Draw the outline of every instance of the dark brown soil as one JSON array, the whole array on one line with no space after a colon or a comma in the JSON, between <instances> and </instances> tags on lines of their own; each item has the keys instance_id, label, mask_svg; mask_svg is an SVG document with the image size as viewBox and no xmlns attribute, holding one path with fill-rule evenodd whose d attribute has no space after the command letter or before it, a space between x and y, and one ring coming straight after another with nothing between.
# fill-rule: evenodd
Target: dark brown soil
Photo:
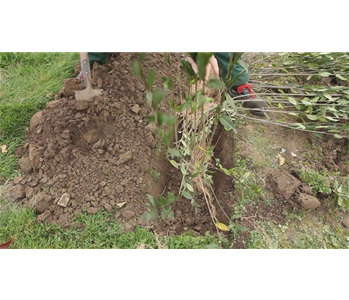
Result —
<instances>
[{"instance_id":1,"label":"dark brown soil","mask_svg":"<svg viewBox=\"0 0 349 300\"><path fill-rule=\"evenodd\" d=\"M123 53L118 56L113 56L106 66L96 66L93 71L93 86L103 89L103 95L90 101L75 101L75 91L82 89L79 81L75 79L68 79L54 101L47 103L46 109L33 115L25 142L16 152L20 158L20 165L23 175L14 179L9 187L12 197L27 206L36 208L38 221L56 223L65 228L72 226L77 215L84 211L92 215L103 208L113 214L129 231L139 225L145 226L162 235L179 234L192 229L198 235L208 231L216 232L204 200L199 197L200 210L196 212L189 200L179 199L174 207L175 219L171 220L146 223L138 219L146 211L148 202L147 193L157 196L169 192L177 194L180 186L181 174L168 163L166 156L151 127L145 119L152 112L145 100L145 89L135 76L130 65L135 54ZM234 167L237 155L236 140L246 136L257 137L261 141L266 140L270 147L270 153L265 153L261 147L245 142L239 150L239 157L256 165L264 163L265 165L256 170L271 201L269 205L261 200L247 205L245 214L235 221L241 225L253 230L255 221L268 219L283 223L285 212L295 209L301 209L298 198L301 193L304 201L313 191L300 182L296 175L295 170L302 168L305 163L313 169L320 170L324 168L345 173L349 171L345 163L348 158L344 141L333 139L317 139L312 135L271 127L256 136L257 124L245 124L237 135L219 128L215 140L217 144L215 155L226 169ZM240 200L235 188L235 180L217 171L214 176L214 188L217 199L215 203L218 221L228 224L235 206ZM172 66L168 66L161 54L154 53L148 55L144 64L147 73L152 67L162 72L158 77L157 84L161 84L160 77L180 74L182 54L171 54ZM304 147L305 143L310 147L322 146L321 160L313 159L306 154L317 152ZM283 166L278 166L277 154L282 147L288 149L284 156L287 163ZM234 247L245 248L246 233L242 232L235 241ZM62 200L70 199L66 207L61 206ZM166 110L166 104L161 109Z\"/></svg>"}]
</instances>

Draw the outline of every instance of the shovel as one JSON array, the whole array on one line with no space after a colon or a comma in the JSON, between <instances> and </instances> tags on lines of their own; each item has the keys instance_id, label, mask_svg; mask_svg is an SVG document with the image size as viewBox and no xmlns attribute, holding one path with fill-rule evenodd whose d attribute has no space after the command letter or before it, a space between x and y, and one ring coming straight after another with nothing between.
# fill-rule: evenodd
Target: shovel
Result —
<instances>
[{"instance_id":1,"label":"shovel","mask_svg":"<svg viewBox=\"0 0 349 300\"><path fill-rule=\"evenodd\" d=\"M75 92L75 96L76 100L90 100L97 96L101 95L102 91L98 89L93 89L91 83L91 74L89 61L87 52L81 52L80 54L80 58L83 77L84 83L86 88L84 90L78 91Z\"/></svg>"}]
</instances>

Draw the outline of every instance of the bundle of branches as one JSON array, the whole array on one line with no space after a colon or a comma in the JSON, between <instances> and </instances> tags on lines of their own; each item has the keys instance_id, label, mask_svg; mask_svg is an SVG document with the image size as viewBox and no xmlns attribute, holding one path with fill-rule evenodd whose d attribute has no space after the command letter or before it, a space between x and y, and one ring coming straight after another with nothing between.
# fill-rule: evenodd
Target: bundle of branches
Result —
<instances>
[{"instance_id":1,"label":"bundle of branches","mask_svg":"<svg viewBox=\"0 0 349 300\"><path fill-rule=\"evenodd\" d=\"M246 56L250 64L251 74L251 83L258 94L269 102L270 107L267 112L270 118L264 122L296 129L332 135L338 138L348 138L349 94L349 53L270 53L261 55L257 53L252 53ZM295 118L285 118L291 116Z\"/></svg>"}]
</instances>

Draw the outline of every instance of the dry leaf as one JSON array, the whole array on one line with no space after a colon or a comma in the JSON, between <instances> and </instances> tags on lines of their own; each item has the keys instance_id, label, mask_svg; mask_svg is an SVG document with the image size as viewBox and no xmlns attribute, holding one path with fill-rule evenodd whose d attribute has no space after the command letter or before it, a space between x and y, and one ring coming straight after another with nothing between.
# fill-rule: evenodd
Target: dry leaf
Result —
<instances>
[{"instance_id":1,"label":"dry leaf","mask_svg":"<svg viewBox=\"0 0 349 300\"><path fill-rule=\"evenodd\" d=\"M13 243L14 239L12 239L6 243L0 245L0 249L9 249L10 245Z\"/></svg>"},{"instance_id":2,"label":"dry leaf","mask_svg":"<svg viewBox=\"0 0 349 300\"><path fill-rule=\"evenodd\" d=\"M1 148L1 152L3 153L7 153L7 145L1 145L0 148Z\"/></svg>"},{"instance_id":3,"label":"dry leaf","mask_svg":"<svg viewBox=\"0 0 349 300\"><path fill-rule=\"evenodd\" d=\"M279 161L279 165L281 166L285 164L285 158L279 154L278 153Z\"/></svg>"},{"instance_id":4,"label":"dry leaf","mask_svg":"<svg viewBox=\"0 0 349 300\"><path fill-rule=\"evenodd\" d=\"M127 202L122 202L115 204L120 208L121 208L126 205Z\"/></svg>"},{"instance_id":5,"label":"dry leaf","mask_svg":"<svg viewBox=\"0 0 349 300\"><path fill-rule=\"evenodd\" d=\"M227 232L229 231L229 229L224 223L220 223L218 222L214 224L216 225L216 227L221 230Z\"/></svg>"}]
</instances>

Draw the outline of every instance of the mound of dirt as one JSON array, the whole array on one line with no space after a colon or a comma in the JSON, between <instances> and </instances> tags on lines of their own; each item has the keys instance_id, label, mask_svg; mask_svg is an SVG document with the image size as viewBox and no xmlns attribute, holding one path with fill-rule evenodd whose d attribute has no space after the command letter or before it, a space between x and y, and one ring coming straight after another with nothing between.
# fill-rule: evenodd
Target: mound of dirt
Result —
<instances>
[{"instance_id":1,"label":"mound of dirt","mask_svg":"<svg viewBox=\"0 0 349 300\"><path fill-rule=\"evenodd\" d=\"M146 209L147 199L146 194L160 195L166 189L178 192L180 180L175 171L169 173L170 168L152 127L147 124L146 119L151 110L145 100L145 88L136 78L131 67L131 63L134 54L124 53L116 57L112 57L107 65L95 67L92 73L94 86L102 89L104 94L89 101L75 100L75 91L83 89L78 79L68 79L54 101L48 102L45 109L37 113L32 117L25 144L16 151L20 157L20 165L23 175L12 182L7 190L12 198L23 202L27 207L36 208L38 221L56 223L64 227L72 227L75 216L84 211L92 215L102 208L112 213L128 229L133 229L136 225L145 224L138 219ZM176 221L171 221L152 223L151 227L156 227L157 232L167 234L179 233L191 229L201 232L214 229L208 213L204 208L196 215L194 209L186 200L179 200L175 207ZM163 71L161 76L168 76L179 72L183 54L171 54L172 65L169 67L161 54L148 54L144 63L146 73L152 68ZM160 178L154 179L151 175L152 170L160 172Z\"/></svg>"}]
</instances>

